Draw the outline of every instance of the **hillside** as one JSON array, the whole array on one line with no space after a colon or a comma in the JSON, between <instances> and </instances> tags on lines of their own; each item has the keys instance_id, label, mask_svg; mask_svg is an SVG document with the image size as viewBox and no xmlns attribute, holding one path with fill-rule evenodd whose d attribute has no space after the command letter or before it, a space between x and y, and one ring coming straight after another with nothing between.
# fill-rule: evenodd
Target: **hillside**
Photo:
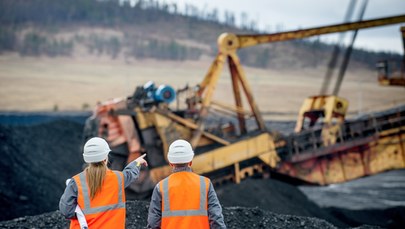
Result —
<instances>
[{"instance_id":1,"label":"hillside","mask_svg":"<svg viewBox=\"0 0 405 229\"><path fill-rule=\"evenodd\" d=\"M136 6L120 5L113 1L77 0L65 1L43 0L22 1L2 0L0 7L0 94L4 98L0 102L0 109L7 111L91 110L97 101L130 95L137 86L152 80L159 84L169 84L176 88L197 84L202 81L217 51L216 44L217 37L223 32L244 33L256 33L253 23L237 29L232 19L233 15L228 12L228 21L220 22L212 11L202 15L197 9L191 8L187 14L181 14L176 11L176 5L169 5L160 4L156 1L136 1ZM274 43L243 49L238 53L260 109L273 117L279 115L283 119L294 119L305 97L319 93L333 47L322 43L316 37L304 40ZM350 101L349 113L353 115L382 109L404 103L405 97L402 88L384 87L379 86L376 81L375 60L389 58L400 58L399 54L377 53L355 49L340 93ZM231 95L229 90L230 80L225 76L220 79L215 96L217 98L229 98Z\"/></svg>"},{"instance_id":2,"label":"hillside","mask_svg":"<svg viewBox=\"0 0 405 229\"><path fill-rule=\"evenodd\" d=\"M234 16L230 11L225 22L218 20L218 12L204 12L192 6L186 15L180 14L177 10L178 5L171 5L157 1L137 1L134 7L125 3L120 5L115 1L76 0L70 1L60 1L44 0L24 1L2 0L0 4L0 22L2 26L0 30L0 52L17 52L22 56L47 56L51 57L66 56L74 58L88 55L93 56L107 56L113 59L119 58L130 59L149 59L182 61L187 60L200 60L206 56L213 57L216 53L216 40L221 33L254 34L263 33L256 30L254 21L248 22L241 28L237 28L234 22ZM330 58L333 46L320 42L318 37L308 39L275 43L259 46L240 51L241 60L244 64L255 67L278 69L292 69L313 68L326 66ZM376 62L381 59L400 59L399 54L369 52L365 50L353 50L351 67L373 69Z\"/></svg>"}]
</instances>

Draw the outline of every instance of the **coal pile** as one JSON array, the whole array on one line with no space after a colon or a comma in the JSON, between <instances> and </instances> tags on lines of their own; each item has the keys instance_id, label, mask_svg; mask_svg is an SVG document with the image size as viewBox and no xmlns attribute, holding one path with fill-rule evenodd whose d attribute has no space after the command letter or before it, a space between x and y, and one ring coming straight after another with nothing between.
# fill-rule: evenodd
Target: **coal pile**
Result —
<instances>
[{"instance_id":1,"label":"coal pile","mask_svg":"<svg viewBox=\"0 0 405 229\"><path fill-rule=\"evenodd\" d=\"M2 158L0 162L1 173L0 174L0 206L1 211L0 220L12 219L20 216L35 215L49 211L56 210L58 205L59 199L63 192L65 187L65 180L80 171L82 162L80 150L82 126L76 122L66 121L53 121L53 122L29 125L9 126L0 125L0 150Z\"/></svg>"},{"instance_id":2,"label":"coal pile","mask_svg":"<svg viewBox=\"0 0 405 229\"><path fill-rule=\"evenodd\" d=\"M345 227L350 225L329 214L312 202L296 187L280 181L272 179L247 179L238 184L230 184L216 189L217 194L220 201L224 206L237 206L254 208L258 208L281 214L322 218L339 227Z\"/></svg>"},{"instance_id":3,"label":"coal pile","mask_svg":"<svg viewBox=\"0 0 405 229\"><path fill-rule=\"evenodd\" d=\"M228 228L322 228L326 229L333 228L337 228L325 221L316 218L287 215L278 214L262 210L258 208L230 207L225 207L223 211L225 222ZM59 228L61 229L68 228L69 220L64 219L64 218L58 210L40 215L23 217L12 220L0 222L0 228L25 228L29 229L40 228ZM131 229L146 228L147 222L148 202L140 201L127 201L127 211L126 228Z\"/></svg>"}]
</instances>

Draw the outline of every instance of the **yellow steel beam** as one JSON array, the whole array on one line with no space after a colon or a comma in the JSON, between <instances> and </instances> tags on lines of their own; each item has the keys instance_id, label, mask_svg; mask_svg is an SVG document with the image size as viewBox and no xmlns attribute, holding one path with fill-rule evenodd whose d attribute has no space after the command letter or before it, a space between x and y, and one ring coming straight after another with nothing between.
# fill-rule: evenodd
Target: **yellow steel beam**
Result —
<instances>
[{"instance_id":1,"label":"yellow steel beam","mask_svg":"<svg viewBox=\"0 0 405 229\"><path fill-rule=\"evenodd\" d=\"M205 123L206 116L208 115L209 107L212 99L213 93L217 84L218 79L224 64L226 56L222 53L219 53L210 68L202 84L204 84L204 88L207 87L205 94L202 100L202 104L199 115L198 128L194 132L190 142L193 147L196 147L204 131Z\"/></svg>"},{"instance_id":2,"label":"yellow steel beam","mask_svg":"<svg viewBox=\"0 0 405 229\"><path fill-rule=\"evenodd\" d=\"M388 17L362 21L349 23L339 24L332 25L300 30L284 32L271 34L257 35L236 35L238 39L237 45L238 44L237 48L243 48L263 43L292 40L295 39L300 39L317 35L341 32L352 30L362 29L381 26L393 24L401 23L405 22L405 15L400 15L398 16Z\"/></svg>"},{"instance_id":3,"label":"yellow steel beam","mask_svg":"<svg viewBox=\"0 0 405 229\"><path fill-rule=\"evenodd\" d=\"M240 168L239 163L235 163L234 165L235 175L234 173L235 179L235 183L238 184L240 183L241 179Z\"/></svg>"},{"instance_id":4,"label":"yellow steel beam","mask_svg":"<svg viewBox=\"0 0 405 229\"><path fill-rule=\"evenodd\" d=\"M251 116L253 112L243 109L243 107L237 106L235 107L218 101L214 100L212 100L211 104L214 105L215 105L224 109L226 109L234 112L237 113L247 116Z\"/></svg>"},{"instance_id":5,"label":"yellow steel beam","mask_svg":"<svg viewBox=\"0 0 405 229\"><path fill-rule=\"evenodd\" d=\"M161 109L156 109L156 112L173 120L177 122L182 125L194 130L198 129L198 128L197 124L194 123L180 117L174 114ZM210 133L203 131L202 134L203 135L208 138L223 145L228 145L231 143L227 141Z\"/></svg>"},{"instance_id":6,"label":"yellow steel beam","mask_svg":"<svg viewBox=\"0 0 405 229\"><path fill-rule=\"evenodd\" d=\"M208 71L208 72L201 83L199 84L200 88L198 92L199 96L201 96L204 92L206 88L210 86L210 85L214 79L212 78L215 77L222 69L222 67L224 63L224 59L225 57L220 53L218 53L216 57L212 63Z\"/></svg>"},{"instance_id":7,"label":"yellow steel beam","mask_svg":"<svg viewBox=\"0 0 405 229\"><path fill-rule=\"evenodd\" d=\"M246 79L243 69L239 63L239 59L236 53L228 53L229 56L235 64L235 68L238 73L238 79L239 79L248 101L252 111L256 119L257 124L260 130L265 130L266 128L264 122L264 121L258 108L254 100L253 95L253 94L247 80Z\"/></svg>"},{"instance_id":8,"label":"yellow steel beam","mask_svg":"<svg viewBox=\"0 0 405 229\"><path fill-rule=\"evenodd\" d=\"M243 106L241 98L238 80L239 76L239 73L235 64L231 57L228 56L228 61L229 67L231 74L232 84L234 95L236 107L241 107L243 110ZM237 113L237 116L239 124L241 134L245 134L247 132L246 129L246 125L245 120L243 114L239 113Z\"/></svg>"},{"instance_id":9,"label":"yellow steel beam","mask_svg":"<svg viewBox=\"0 0 405 229\"><path fill-rule=\"evenodd\" d=\"M264 158L263 162L274 168L279 160L280 160L276 152L274 142L270 134L268 133L263 133L247 139L230 144L230 145L221 147L194 157L192 167L194 172L201 174L212 172L255 157ZM156 183L171 174L171 170L170 166L164 166L152 169L150 172L152 181Z\"/></svg>"},{"instance_id":10,"label":"yellow steel beam","mask_svg":"<svg viewBox=\"0 0 405 229\"><path fill-rule=\"evenodd\" d=\"M254 157L268 153L272 153L273 158L278 158L277 154L275 150L274 143L271 136L267 132L259 135L251 137L251 138L233 143L227 146L222 147L200 155L195 156L193 160L193 170L198 173L205 173L214 171Z\"/></svg>"}]
</instances>

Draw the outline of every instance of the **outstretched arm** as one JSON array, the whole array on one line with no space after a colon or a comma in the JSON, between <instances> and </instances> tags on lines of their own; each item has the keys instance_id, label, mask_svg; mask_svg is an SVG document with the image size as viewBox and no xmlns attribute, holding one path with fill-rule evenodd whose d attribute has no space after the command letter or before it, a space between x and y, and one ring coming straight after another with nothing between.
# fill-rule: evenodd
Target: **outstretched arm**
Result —
<instances>
[{"instance_id":1,"label":"outstretched arm","mask_svg":"<svg viewBox=\"0 0 405 229\"><path fill-rule=\"evenodd\" d=\"M124 180L124 185L125 189L127 187L139 177L139 173L140 171L141 165L147 166L148 165L145 159L143 158L147 155L145 154L142 155L127 165L122 172L123 172Z\"/></svg>"}]
</instances>

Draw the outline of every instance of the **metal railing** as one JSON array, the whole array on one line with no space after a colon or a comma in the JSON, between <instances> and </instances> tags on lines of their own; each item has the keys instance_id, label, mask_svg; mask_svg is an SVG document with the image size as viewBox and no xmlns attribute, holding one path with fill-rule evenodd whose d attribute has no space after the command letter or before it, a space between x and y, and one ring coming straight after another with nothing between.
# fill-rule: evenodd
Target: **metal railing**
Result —
<instances>
[{"instance_id":1,"label":"metal railing","mask_svg":"<svg viewBox=\"0 0 405 229\"><path fill-rule=\"evenodd\" d=\"M302 132L289 135L286 139L286 146L279 150L280 157L287 159L299 154L313 153L332 146L348 144L368 138L373 137L378 137L380 132L401 127L405 127L405 107L401 107L403 109L395 110L391 112L373 116L364 117L360 119L339 124L332 125L328 127L325 126L302 131ZM326 136L329 135L331 142L328 142ZM330 129L331 133L327 133Z\"/></svg>"}]
</instances>

